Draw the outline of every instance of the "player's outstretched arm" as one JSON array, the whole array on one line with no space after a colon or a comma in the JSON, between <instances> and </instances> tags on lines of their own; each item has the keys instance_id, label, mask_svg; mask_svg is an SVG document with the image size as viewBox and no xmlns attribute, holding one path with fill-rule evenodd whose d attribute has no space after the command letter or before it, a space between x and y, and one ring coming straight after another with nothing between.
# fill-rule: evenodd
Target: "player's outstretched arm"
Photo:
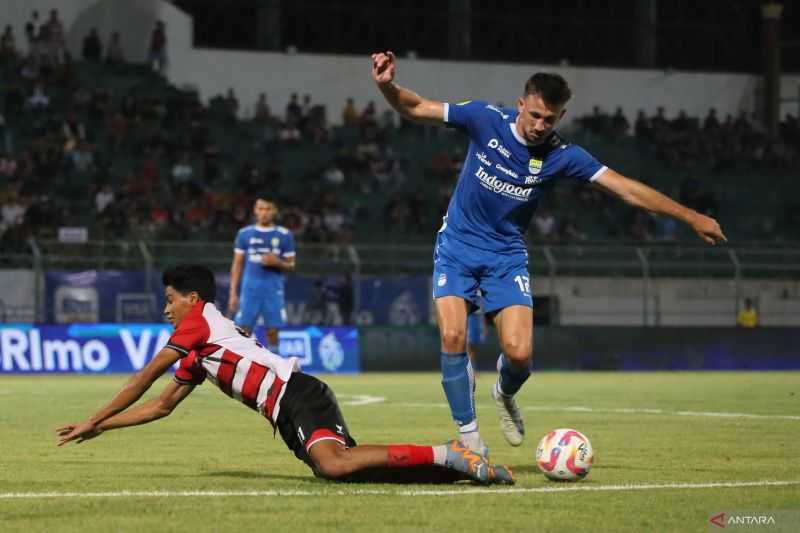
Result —
<instances>
[{"instance_id":1,"label":"player's outstretched arm","mask_svg":"<svg viewBox=\"0 0 800 533\"><path fill-rule=\"evenodd\" d=\"M673 200L652 188L638 181L625 177L609 168L594 181L603 188L619 197L628 204L662 215L670 216L687 224L704 240L711 245L728 241L716 220L695 211Z\"/></svg>"},{"instance_id":2,"label":"player's outstretched arm","mask_svg":"<svg viewBox=\"0 0 800 533\"><path fill-rule=\"evenodd\" d=\"M443 102L427 99L410 90L400 86L394 82L396 71L396 58L392 51L372 53L372 75L373 79L386 100L396 111L406 118L415 122L438 125L444 122L444 106Z\"/></svg>"},{"instance_id":3,"label":"player's outstretched arm","mask_svg":"<svg viewBox=\"0 0 800 533\"><path fill-rule=\"evenodd\" d=\"M180 354L175 350L170 348L163 348L145 367L135 374L131 378L114 397L110 402L85 421L78 424L71 424L63 426L57 430L60 437L59 446L73 440L91 438L98 434L98 426L105 420L123 411L138 401L154 382L170 368L180 358Z\"/></svg>"}]
</instances>

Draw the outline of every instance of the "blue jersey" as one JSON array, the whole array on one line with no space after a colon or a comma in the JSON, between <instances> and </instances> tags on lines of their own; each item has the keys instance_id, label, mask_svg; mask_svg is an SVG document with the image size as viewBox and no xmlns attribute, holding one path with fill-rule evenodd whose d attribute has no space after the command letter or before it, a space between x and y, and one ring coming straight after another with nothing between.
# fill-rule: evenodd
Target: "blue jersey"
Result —
<instances>
[{"instance_id":1,"label":"blue jersey","mask_svg":"<svg viewBox=\"0 0 800 533\"><path fill-rule=\"evenodd\" d=\"M541 144L534 146L527 143L516 131L515 121L519 111L508 108L500 108L482 101L469 101L457 104L444 104L444 123L466 133L470 139L469 149L440 232L447 236L480 249L503 253L511 253L525 250L524 234L542 195L559 177L569 177L588 182L597 178L606 168L582 148L566 142L555 131Z\"/></svg>"},{"instance_id":2,"label":"blue jersey","mask_svg":"<svg viewBox=\"0 0 800 533\"><path fill-rule=\"evenodd\" d=\"M295 246L293 234L287 229L281 226L260 227L253 225L242 228L237 234L234 246L235 253L243 253L245 257L241 289L252 289L268 291L282 291L283 287L284 275L282 271L273 267L265 267L261 265L261 258L263 253L271 253L282 259L287 259L295 256Z\"/></svg>"}]
</instances>

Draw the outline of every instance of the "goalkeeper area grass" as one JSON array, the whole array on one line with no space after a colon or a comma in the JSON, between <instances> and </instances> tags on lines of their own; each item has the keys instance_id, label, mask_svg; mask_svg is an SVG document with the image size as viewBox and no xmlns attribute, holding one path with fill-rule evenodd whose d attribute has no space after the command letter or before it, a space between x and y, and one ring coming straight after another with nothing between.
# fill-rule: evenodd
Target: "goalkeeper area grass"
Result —
<instances>
[{"instance_id":1,"label":"goalkeeper area grass","mask_svg":"<svg viewBox=\"0 0 800 533\"><path fill-rule=\"evenodd\" d=\"M111 431L81 444L56 447L56 427L83 420L111 398L127 376L0 376L0 531L323 531L616 531L709 531L711 516L738 510L759 513L794 510L777 518L794 517L793 531L800 523L800 475L796 466L800 443L800 372L730 373L534 373L517 398L525 413L526 441L513 449L504 442L489 393L496 374L479 373L476 399L481 432L490 447L491 460L511 466L518 481L514 487L482 487L466 483L439 485L341 484L316 479L273 432L267 421L206 382L195 390L169 417L143 426ZM353 436L361 443L397 443L438 444L456 436L437 373L371 374L320 377L334 389ZM535 463L535 448L546 431L562 427L573 427L589 436L595 451L595 465L585 481L558 484L543 478ZM159 394L166 377L154 385L147 397Z\"/></svg>"}]
</instances>

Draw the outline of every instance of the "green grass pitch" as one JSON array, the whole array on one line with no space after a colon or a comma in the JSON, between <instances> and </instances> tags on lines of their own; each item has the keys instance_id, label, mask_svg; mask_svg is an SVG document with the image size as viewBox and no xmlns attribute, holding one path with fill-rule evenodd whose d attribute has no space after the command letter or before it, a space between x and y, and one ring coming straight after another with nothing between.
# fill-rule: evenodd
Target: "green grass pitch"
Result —
<instances>
[{"instance_id":1,"label":"green grass pitch","mask_svg":"<svg viewBox=\"0 0 800 533\"><path fill-rule=\"evenodd\" d=\"M265 420L207 383L199 387L170 417L148 425L109 432L87 443L56 448L55 428L62 423L77 422L110 398L127 378L123 376L0 377L0 531L383 531L709 531L708 517L723 510L769 511L790 509L800 519L800 475L796 467L800 443L800 373L537 373L518 396L526 415L527 440L516 449L503 442L488 392L495 376L488 372L478 376L477 405L482 434L489 444L493 460L512 466L517 478L517 486L480 488L472 485L346 485L317 480L289 451ZM440 443L456 435L436 373L323 376L336 392L353 435L361 443ZM595 466L586 480L572 485L547 481L538 471L533 458L539 438L556 427L573 427L587 434L595 449ZM745 485L749 482L790 482L785 484ZM158 393L164 384L158 382L150 393Z\"/></svg>"}]
</instances>

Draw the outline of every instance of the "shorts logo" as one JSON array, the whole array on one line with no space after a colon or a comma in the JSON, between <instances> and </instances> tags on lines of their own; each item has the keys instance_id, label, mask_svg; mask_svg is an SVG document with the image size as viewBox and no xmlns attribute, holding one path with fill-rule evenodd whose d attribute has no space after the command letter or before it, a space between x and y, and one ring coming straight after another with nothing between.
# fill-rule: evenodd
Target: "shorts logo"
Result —
<instances>
[{"instance_id":1,"label":"shorts logo","mask_svg":"<svg viewBox=\"0 0 800 533\"><path fill-rule=\"evenodd\" d=\"M531 158L528 164L528 168L530 173L535 175L541 173L543 161L535 158Z\"/></svg>"},{"instance_id":2,"label":"shorts logo","mask_svg":"<svg viewBox=\"0 0 800 533\"><path fill-rule=\"evenodd\" d=\"M447 282L447 278L446 274L442 273L439 277L437 283L437 284L439 287L443 287Z\"/></svg>"}]
</instances>

